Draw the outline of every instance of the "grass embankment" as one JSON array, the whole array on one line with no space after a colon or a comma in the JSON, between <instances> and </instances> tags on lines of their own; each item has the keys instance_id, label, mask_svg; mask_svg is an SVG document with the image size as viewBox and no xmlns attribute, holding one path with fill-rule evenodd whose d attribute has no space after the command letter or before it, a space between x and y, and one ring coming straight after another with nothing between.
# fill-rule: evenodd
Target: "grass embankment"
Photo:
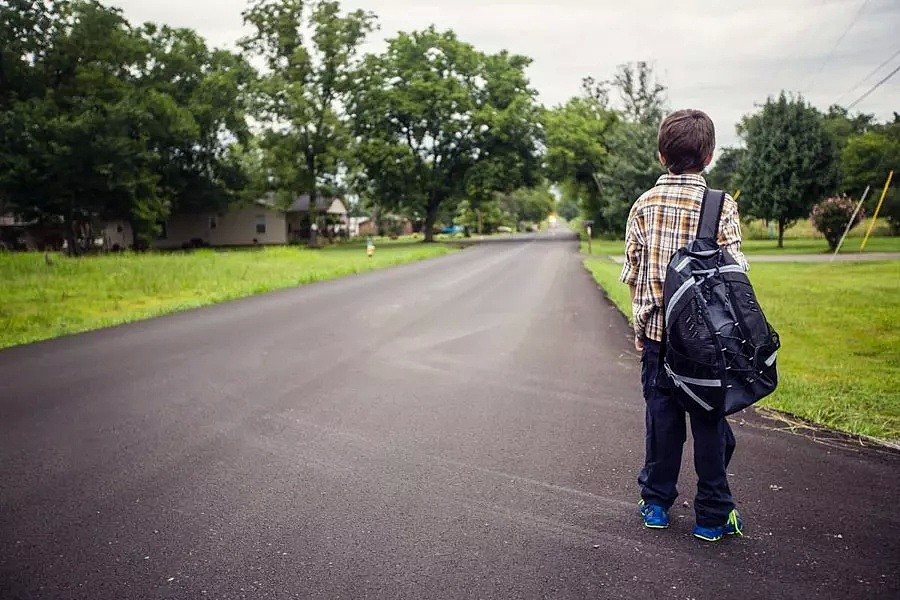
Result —
<instances>
[{"instance_id":1,"label":"grass embankment","mask_svg":"<svg viewBox=\"0 0 900 600\"><path fill-rule=\"evenodd\" d=\"M434 257L454 250L441 244L378 240L374 257L367 258L364 241L314 250L298 247L275 247L258 249L219 251L208 249L189 252L108 255L75 259L53 254L48 265L42 253L0 253L0 348L119 324L280 289Z\"/></svg>"},{"instance_id":2,"label":"grass embankment","mask_svg":"<svg viewBox=\"0 0 900 600\"><path fill-rule=\"evenodd\" d=\"M754 288L769 320L780 334L782 346L778 361L780 382L778 390L761 404L840 430L898 442L900 438L900 347L900 260L844 263L753 263L750 274ZM622 267L605 257L586 258L585 264L614 303L628 316L631 312L628 288L617 280Z\"/></svg>"}]
</instances>

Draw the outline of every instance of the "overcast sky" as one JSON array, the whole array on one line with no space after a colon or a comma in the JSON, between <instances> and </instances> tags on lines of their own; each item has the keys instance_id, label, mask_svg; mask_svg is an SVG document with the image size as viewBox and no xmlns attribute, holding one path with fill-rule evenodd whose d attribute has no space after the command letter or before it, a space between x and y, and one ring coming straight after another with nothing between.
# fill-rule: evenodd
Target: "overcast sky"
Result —
<instances>
[{"instance_id":1,"label":"overcast sky","mask_svg":"<svg viewBox=\"0 0 900 600\"><path fill-rule=\"evenodd\" d=\"M553 106L578 93L582 78L588 75L607 80L621 63L644 60L652 64L660 82L667 86L669 108L699 108L708 112L716 124L719 147L737 144L734 123L781 89L802 93L812 104L823 110L833 103L850 104L900 64L900 0L668 0L370 0L346 0L341 3L346 9L365 8L379 16L380 31L373 35L372 49L380 48L381 41L400 31L419 30L433 23L440 29L453 29L460 38L487 52L504 49L533 58L529 75L542 103ZM246 33L241 18L247 0L105 0L106 4L120 7L133 24L149 21L197 30L213 46L234 48L235 41ZM900 72L856 106L856 110L875 114L880 121L891 119L893 111L900 111Z\"/></svg>"}]
</instances>

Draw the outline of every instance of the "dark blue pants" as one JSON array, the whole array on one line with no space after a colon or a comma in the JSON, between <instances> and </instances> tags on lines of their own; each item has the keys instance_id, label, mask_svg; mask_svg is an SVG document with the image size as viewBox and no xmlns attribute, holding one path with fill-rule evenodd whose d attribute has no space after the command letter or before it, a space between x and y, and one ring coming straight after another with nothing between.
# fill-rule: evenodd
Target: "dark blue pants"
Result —
<instances>
[{"instance_id":1,"label":"dark blue pants","mask_svg":"<svg viewBox=\"0 0 900 600\"><path fill-rule=\"evenodd\" d=\"M686 440L686 412L667 392L656 385L661 343L646 339L642 360L642 384L646 407L646 453L645 464L638 477L642 498L646 503L659 505L669 509L678 497L677 482L681 466L683 445ZM735 448L735 438L725 418L712 422L692 417L690 421L694 445L694 463L698 481L695 510L697 524L706 527L717 527L725 524L734 504L728 484L726 470Z\"/></svg>"}]
</instances>

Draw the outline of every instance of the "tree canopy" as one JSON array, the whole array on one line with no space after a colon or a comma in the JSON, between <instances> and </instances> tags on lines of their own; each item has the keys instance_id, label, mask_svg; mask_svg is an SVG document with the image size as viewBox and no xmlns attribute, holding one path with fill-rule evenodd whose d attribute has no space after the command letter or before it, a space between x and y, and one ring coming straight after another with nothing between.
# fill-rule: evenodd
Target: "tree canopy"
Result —
<instances>
[{"instance_id":1,"label":"tree canopy","mask_svg":"<svg viewBox=\"0 0 900 600\"><path fill-rule=\"evenodd\" d=\"M835 142L824 127L821 114L801 98L789 98L783 93L776 99L770 98L759 112L745 119L741 127L746 145L746 156L741 166L740 179L742 188L741 209L746 214L778 223L778 246L782 247L785 228L798 219L808 216L813 205L835 190L838 182Z\"/></svg>"},{"instance_id":2,"label":"tree canopy","mask_svg":"<svg viewBox=\"0 0 900 600\"><path fill-rule=\"evenodd\" d=\"M101 218L130 220L136 233L146 240L153 235L157 223L174 209L222 203L242 181L228 154L229 139L240 139L247 132L239 101L241 88L253 72L241 57L222 51L209 51L202 39L193 32L149 25L134 30L117 10L89 0L50 3L18 0L0 7L0 37L14 41L3 48L0 100L0 191L9 209L39 221L60 222L72 253L86 245L92 223Z\"/></svg>"},{"instance_id":3,"label":"tree canopy","mask_svg":"<svg viewBox=\"0 0 900 600\"><path fill-rule=\"evenodd\" d=\"M212 48L195 31L151 23L131 25L121 11L94 0L7 0L0 9L0 210L60 232L73 253L92 245L92 225L115 220L127 220L144 248L171 214L221 212L271 191L287 205L296 195L309 194L312 216L322 195L350 194L355 206L414 220L429 241L437 224L452 221L483 231L538 222L555 208L563 217L592 219L596 233L621 236L631 204L663 171L656 157L658 127L667 109L666 88L646 62L625 63L605 78L584 77L580 93L549 109L540 105L526 73L531 59L509 51L485 52L436 26L394 35L382 50L363 54L367 36L377 28L376 15L363 10L344 11L336 0L252 0L242 15L249 31L236 52ZM738 123L741 146L722 150L708 176L710 185L741 192L742 215L777 221L780 241L787 225L808 215L811 206L832 192L857 197L867 185L880 189L889 170L900 168L900 125L833 105L823 114L802 99L781 94ZM896 228L900 209L896 188L889 191L884 211ZM305 223L315 244L314 217Z\"/></svg>"},{"instance_id":4,"label":"tree canopy","mask_svg":"<svg viewBox=\"0 0 900 600\"><path fill-rule=\"evenodd\" d=\"M303 0L256 0L244 14L244 21L254 28L253 34L241 41L242 48L263 60L268 68L254 87L258 119L263 127L259 146L266 164L267 186L282 194L288 203L297 195L305 193L310 197L310 215L316 215L319 192L333 190L346 160L349 143L349 126L344 109L355 86L354 74L361 45L375 26L375 15L359 9L342 15L338 2L329 1L308 2ZM310 222L309 243L316 246L316 229Z\"/></svg>"},{"instance_id":5,"label":"tree canopy","mask_svg":"<svg viewBox=\"0 0 900 600\"><path fill-rule=\"evenodd\" d=\"M546 113L545 118L547 136L546 165L548 177L565 188L566 196L575 195L583 215L594 222L594 230L600 233L620 235L624 233L626 219L631 205L641 193L653 185L662 171L656 156L657 129L665 109L665 87L657 82L650 67L644 62L619 66L611 81L598 82L592 78L586 78L583 82L581 95ZM622 107L617 109L611 106L609 97L611 88L618 93Z\"/></svg>"},{"instance_id":6,"label":"tree canopy","mask_svg":"<svg viewBox=\"0 0 900 600\"><path fill-rule=\"evenodd\" d=\"M443 204L466 198L475 203L489 200L493 191L511 190L537 181L539 177L537 107L524 70L530 60L504 51L490 56L459 40L452 32L440 32L432 27L420 32L402 33L389 41L385 54L368 56L363 64L351 107L358 161L363 168L360 184L364 194L372 197L383 207L424 219L425 241L432 240L433 227Z\"/></svg>"}]
</instances>

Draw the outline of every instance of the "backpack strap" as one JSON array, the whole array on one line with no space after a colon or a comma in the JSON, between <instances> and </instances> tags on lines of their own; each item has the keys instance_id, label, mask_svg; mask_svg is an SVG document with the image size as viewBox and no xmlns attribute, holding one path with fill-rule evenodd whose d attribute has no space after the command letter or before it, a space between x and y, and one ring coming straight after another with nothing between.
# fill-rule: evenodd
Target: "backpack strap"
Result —
<instances>
[{"instance_id":1,"label":"backpack strap","mask_svg":"<svg viewBox=\"0 0 900 600\"><path fill-rule=\"evenodd\" d=\"M725 191L707 188L704 193L701 209L701 217L698 226L696 239L706 238L716 240L725 195Z\"/></svg>"}]
</instances>

